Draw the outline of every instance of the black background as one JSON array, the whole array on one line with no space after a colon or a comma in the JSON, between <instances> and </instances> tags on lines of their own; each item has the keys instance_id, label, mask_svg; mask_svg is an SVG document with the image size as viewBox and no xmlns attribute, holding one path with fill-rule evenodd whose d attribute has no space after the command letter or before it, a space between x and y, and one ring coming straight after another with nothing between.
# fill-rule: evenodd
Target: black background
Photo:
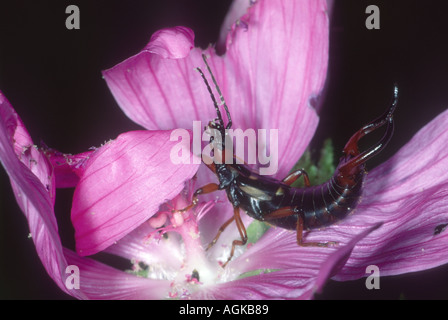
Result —
<instances>
[{"instance_id":1,"label":"black background","mask_svg":"<svg viewBox=\"0 0 448 320\"><path fill-rule=\"evenodd\" d=\"M231 1L188 0L140 1L113 1L109 0L81 1L17 1L0 3L0 88L23 120L35 143L43 142L63 152L78 153L99 145L123 132L140 128L124 116L111 95L100 72L139 52L147 43L152 33L161 28L182 25L192 28L196 36L196 45L203 47L216 41L221 23ZM332 137L336 150L341 150L348 137L362 125L380 114L390 102L393 82L398 82L401 95L396 117L396 132L388 148L370 164L371 168L393 155L423 126L448 107L448 55L446 14L448 7L446 0L408 1L389 0L385 1L335 0L330 33L330 63L327 89L319 127L311 146L316 151L324 138ZM69 299L48 276L35 252L32 240L27 238L29 232L26 220L16 204L5 171L0 168L0 299ZM448 299L448 265L423 272L381 278L381 290L367 290L363 280L341 283L330 281L319 299ZM62 190L57 197L56 209L63 245L73 248L73 232L67 217L70 208L71 190ZM80 8L81 30L67 30L65 26L65 7L74 3ZM381 30L366 30L366 6L374 4L380 8Z\"/></svg>"}]
</instances>

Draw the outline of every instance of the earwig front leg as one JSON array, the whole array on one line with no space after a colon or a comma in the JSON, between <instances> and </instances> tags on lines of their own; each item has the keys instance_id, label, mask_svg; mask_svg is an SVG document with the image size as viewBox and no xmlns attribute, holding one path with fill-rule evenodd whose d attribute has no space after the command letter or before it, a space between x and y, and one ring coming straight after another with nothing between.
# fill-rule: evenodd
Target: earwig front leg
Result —
<instances>
[{"instance_id":1,"label":"earwig front leg","mask_svg":"<svg viewBox=\"0 0 448 320\"><path fill-rule=\"evenodd\" d=\"M202 161L207 167L209 169L214 173L216 173L216 167L214 162L213 159L203 154L202 153L202 157L203 161Z\"/></svg>"},{"instance_id":2,"label":"earwig front leg","mask_svg":"<svg viewBox=\"0 0 448 320\"><path fill-rule=\"evenodd\" d=\"M232 258L234 254L235 248L237 246L242 246L246 244L248 239L247 237L247 233L244 225L242 221L238 207L234 207L234 219L236 223L241 239L242 240L234 240L232 243L232 247L229 258L228 259L222 266L224 269L228 262L229 263Z\"/></svg>"},{"instance_id":3,"label":"earwig front leg","mask_svg":"<svg viewBox=\"0 0 448 320\"><path fill-rule=\"evenodd\" d=\"M219 238L221 234L227 227L227 226L235 220L235 216L233 215L230 219L225 222L219 229L216 236L215 237L210 243L206 249L206 251L210 249L217 241Z\"/></svg>"},{"instance_id":4,"label":"earwig front leg","mask_svg":"<svg viewBox=\"0 0 448 320\"><path fill-rule=\"evenodd\" d=\"M197 204L198 200L198 195L210 193L219 190L219 186L215 183L210 183L196 190L193 195L191 204L184 208L179 210L174 210L172 211L183 212L187 211L191 209ZM206 166L213 172L216 173L216 169L215 164L212 159L204 155L202 155L203 159L207 161L203 161Z\"/></svg>"},{"instance_id":5,"label":"earwig front leg","mask_svg":"<svg viewBox=\"0 0 448 320\"><path fill-rule=\"evenodd\" d=\"M242 221L238 207L234 207L234 215L222 225L219 229L217 234L213 240L206 249L206 251L210 249L217 241L222 233L227 227L231 223L235 220L241 239L242 240L234 240L232 243L232 248L228 260L222 265L223 269L231 260L234 254L235 248L237 246L241 246L246 244L247 240L247 233L244 225Z\"/></svg>"},{"instance_id":6,"label":"earwig front leg","mask_svg":"<svg viewBox=\"0 0 448 320\"><path fill-rule=\"evenodd\" d=\"M193 195L191 204L184 208L183 209L175 210L174 211L178 212L182 212L187 211L191 209L197 204L198 200L198 195L206 194L214 192L218 190L219 190L219 185L215 183L210 183L196 190Z\"/></svg>"},{"instance_id":7,"label":"earwig front leg","mask_svg":"<svg viewBox=\"0 0 448 320\"><path fill-rule=\"evenodd\" d=\"M230 250L230 254L228 260L222 265L223 269L232 259L235 252L235 246L244 246L247 241L247 234L246 229L244 226L243 220L241 220L240 211L239 207L233 207L233 217L228 220L219 228L218 232L212 242L211 241L206 250L206 251L212 247L216 243L223 232L228 226L230 224L235 220L238 231L240 234L241 240L233 240L232 245L232 250Z\"/></svg>"},{"instance_id":8,"label":"earwig front leg","mask_svg":"<svg viewBox=\"0 0 448 320\"><path fill-rule=\"evenodd\" d=\"M310 187L310 181L307 173L304 169L300 169L293 172L281 181L289 186L302 176L304 177L305 188L306 187Z\"/></svg>"}]
</instances>

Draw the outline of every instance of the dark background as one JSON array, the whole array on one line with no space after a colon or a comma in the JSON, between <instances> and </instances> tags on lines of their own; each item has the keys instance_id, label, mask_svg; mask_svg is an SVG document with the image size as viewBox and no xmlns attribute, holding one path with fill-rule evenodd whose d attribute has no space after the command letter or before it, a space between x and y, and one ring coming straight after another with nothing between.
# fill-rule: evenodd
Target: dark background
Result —
<instances>
[{"instance_id":1,"label":"dark background","mask_svg":"<svg viewBox=\"0 0 448 320\"><path fill-rule=\"evenodd\" d=\"M221 23L231 1L188 0L140 1L113 1L109 0L81 1L17 1L0 3L0 88L23 120L35 143L43 142L63 152L77 153L115 137L122 132L140 128L124 116L113 99L100 72L139 52L147 43L152 33L161 28L182 25L192 28L196 36L196 45L203 47L216 41ZM332 17L329 77L325 100L321 112L321 122L311 146L312 150L318 150L323 139L331 136L337 151L342 149L347 139L363 124L378 116L390 103L393 83L398 82L401 95L396 117L396 132L388 148L370 164L371 168L393 155L423 126L448 107L448 55L446 14L448 7L446 0L408 1L390 0L386 1L336 0ZM26 220L15 202L5 170L0 168L0 299L69 299L50 279L36 254L32 240L27 238L29 232ZM427 271L391 277L381 277L381 290L366 290L363 279L341 283L330 281L320 299L448 299L448 265ZM58 191L56 210L64 246L73 247L72 229L66 216L70 210L71 190ZM67 30L65 26L65 9L70 3L80 7L81 30ZM380 8L381 30L367 30L365 26L365 8L373 3Z\"/></svg>"}]
</instances>

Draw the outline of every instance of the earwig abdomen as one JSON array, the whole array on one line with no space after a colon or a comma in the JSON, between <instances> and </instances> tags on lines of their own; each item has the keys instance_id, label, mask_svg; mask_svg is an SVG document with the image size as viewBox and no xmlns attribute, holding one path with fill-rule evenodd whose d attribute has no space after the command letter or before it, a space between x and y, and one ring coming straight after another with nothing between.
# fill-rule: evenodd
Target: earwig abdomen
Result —
<instances>
[{"instance_id":1,"label":"earwig abdomen","mask_svg":"<svg viewBox=\"0 0 448 320\"><path fill-rule=\"evenodd\" d=\"M335 176L325 183L314 188L313 192L309 195L306 189L304 190L305 194L302 204L302 212L304 219L304 227L307 229L311 229L323 227L333 224L338 221L344 219L349 213L353 211L359 202L362 194L362 189L364 174L362 174L354 185L339 186L339 185ZM309 205L311 202L312 206Z\"/></svg>"},{"instance_id":2,"label":"earwig abdomen","mask_svg":"<svg viewBox=\"0 0 448 320\"><path fill-rule=\"evenodd\" d=\"M320 185L307 188L295 188L284 184L272 183L271 189L265 177L258 177L252 173L250 178L244 177L244 174L239 175L234 186L229 188L228 197L234 203L238 203L239 207L245 211L248 215L255 219L263 221L268 214L282 207L290 207L294 208L294 214L276 219L269 219L267 223L283 228L293 230L297 228L298 215L301 215L304 221L304 227L307 229L313 229L327 226L345 218L358 205L362 192L363 179L365 174L364 170L361 170L350 185L341 185L337 173L328 181ZM263 183L263 189L258 189L254 183L257 180ZM253 192L249 197L247 192Z\"/></svg>"}]
</instances>

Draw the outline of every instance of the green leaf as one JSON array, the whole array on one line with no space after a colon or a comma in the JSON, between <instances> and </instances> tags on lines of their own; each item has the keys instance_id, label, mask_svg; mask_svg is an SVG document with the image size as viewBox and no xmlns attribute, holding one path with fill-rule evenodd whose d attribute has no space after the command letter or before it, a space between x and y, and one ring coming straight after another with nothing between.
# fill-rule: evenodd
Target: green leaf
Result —
<instances>
[{"instance_id":1,"label":"green leaf","mask_svg":"<svg viewBox=\"0 0 448 320\"><path fill-rule=\"evenodd\" d=\"M252 223L248 226L246 230L248 239L246 243L253 243L257 242L270 227L269 225L264 222L254 219Z\"/></svg>"},{"instance_id":2,"label":"green leaf","mask_svg":"<svg viewBox=\"0 0 448 320\"><path fill-rule=\"evenodd\" d=\"M334 149L332 144L331 139L326 139L320 153L320 157L316 165L311 158L311 152L308 150L304 153L300 160L294 165L291 171L292 172L300 169L304 169L307 173L309 178L312 185L318 185L323 183L330 179L333 174L335 170L334 159ZM304 187L304 183L303 179L299 179L292 184L293 187Z\"/></svg>"},{"instance_id":3,"label":"green leaf","mask_svg":"<svg viewBox=\"0 0 448 320\"><path fill-rule=\"evenodd\" d=\"M258 270L254 270L243 273L238 276L238 279L246 278L247 277L254 276L262 274L265 274L273 272L280 270L281 269L256 269Z\"/></svg>"}]
</instances>

